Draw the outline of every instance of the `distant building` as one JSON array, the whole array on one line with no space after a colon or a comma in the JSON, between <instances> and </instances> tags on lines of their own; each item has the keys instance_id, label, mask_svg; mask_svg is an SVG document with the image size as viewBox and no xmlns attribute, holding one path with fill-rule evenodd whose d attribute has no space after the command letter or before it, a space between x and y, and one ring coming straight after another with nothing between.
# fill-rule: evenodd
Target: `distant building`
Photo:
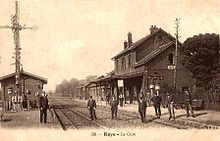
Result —
<instances>
[{"instance_id":1,"label":"distant building","mask_svg":"<svg viewBox=\"0 0 220 141\"><path fill-rule=\"evenodd\" d=\"M99 85L98 83L96 84L95 82L101 78L96 78L98 79L93 79L87 82L86 82L79 84L79 86L77 88L77 93L76 97L81 99L85 99L85 100L89 99L90 96L94 96L93 97L97 102L101 102L102 99L103 101L105 97L104 92L104 87L103 85Z\"/></svg>"},{"instance_id":2,"label":"distant building","mask_svg":"<svg viewBox=\"0 0 220 141\"><path fill-rule=\"evenodd\" d=\"M150 34L133 43L132 40L132 35L129 31L128 36L128 41L125 40L123 50L112 58L114 62L115 66L114 71L102 78L99 78L90 82L97 85L97 87L101 87L110 88L111 95L115 95L118 97L119 93L123 93L125 100L131 103L137 100L140 92L146 94L146 90L151 88L158 89L162 92L163 89L168 88L174 89L174 68L175 42L175 38L162 29L155 26L150 26ZM177 73L176 86L176 90L181 93L185 89L192 91L194 90L194 81L190 72L185 68L183 66L180 61L181 59L181 55L178 51ZM179 48L181 47L181 43L179 41Z\"/></svg>"},{"instance_id":3,"label":"distant building","mask_svg":"<svg viewBox=\"0 0 220 141\"><path fill-rule=\"evenodd\" d=\"M85 82L80 84L79 85L77 88L77 93L76 97L81 99L85 99L85 100L89 99L88 87L89 83Z\"/></svg>"},{"instance_id":4,"label":"distant building","mask_svg":"<svg viewBox=\"0 0 220 141\"><path fill-rule=\"evenodd\" d=\"M17 96L15 89L16 89L15 80L15 73L12 73L4 76L0 78L1 87L3 92L2 97L3 105L3 109L6 111L8 111L12 109L12 101L19 103L20 101L20 103L26 100L27 100L30 102L30 106L33 107L34 105L38 105L38 98L40 94L41 92L42 94L44 84L47 84L47 79L28 72L22 71L21 70L20 77L21 83L20 88L21 86L20 93L23 95Z\"/></svg>"}]
</instances>

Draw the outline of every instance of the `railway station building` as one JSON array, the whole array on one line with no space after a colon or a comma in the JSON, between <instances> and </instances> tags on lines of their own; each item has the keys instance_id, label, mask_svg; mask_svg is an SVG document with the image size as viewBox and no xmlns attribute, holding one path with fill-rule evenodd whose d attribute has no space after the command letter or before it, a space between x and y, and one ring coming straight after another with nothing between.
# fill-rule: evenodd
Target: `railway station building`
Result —
<instances>
[{"instance_id":1,"label":"railway station building","mask_svg":"<svg viewBox=\"0 0 220 141\"><path fill-rule=\"evenodd\" d=\"M15 78L15 73L13 73L0 77L0 81L2 90L2 94L3 110L5 111L9 111L13 109L13 102L18 105L22 105L22 104L25 100L27 103L28 108L33 108L38 106L38 100L40 93L42 93L44 85L45 84L47 84L47 79L42 77L22 70L20 74L20 94L22 95L17 95L16 89Z\"/></svg>"},{"instance_id":2,"label":"railway station building","mask_svg":"<svg viewBox=\"0 0 220 141\"><path fill-rule=\"evenodd\" d=\"M155 26L150 26L150 34L133 43L132 39L132 35L129 31L127 41L124 42L122 46L123 50L113 57L111 61L114 61L114 71L102 77L90 82L91 83L95 84L96 87L103 88L104 93L109 93L118 97L122 93L127 103L132 103L138 99L140 93L146 96L147 90L155 90L159 89L161 93L162 99L164 99L165 95L162 90L168 89L172 89L176 88L176 91L181 94L185 89L187 89L192 92L195 90L194 81L191 74L181 63L181 55L178 51L178 54L176 73L176 80L174 74L175 67L174 63L175 51L175 38L168 33L162 29ZM182 44L179 41L178 48L180 48ZM176 82L173 82L175 78ZM101 93L102 91L98 92Z\"/></svg>"},{"instance_id":3,"label":"railway station building","mask_svg":"<svg viewBox=\"0 0 220 141\"><path fill-rule=\"evenodd\" d=\"M85 100L89 99L89 95L88 88L89 90L88 86L91 85L87 82L80 84L77 88L77 93L76 97L81 99L85 99Z\"/></svg>"},{"instance_id":4,"label":"railway station building","mask_svg":"<svg viewBox=\"0 0 220 141\"><path fill-rule=\"evenodd\" d=\"M110 96L112 96L114 92L113 88L116 87L115 82L116 84L116 79L112 78L114 77L114 71L112 71L105 76L98 77L98 78L93 80L89 82L90 84L88 86L88 91L90 95L92 95L95 100L99 103L103 101L106 101L107 95Z\"/></svg>"}]
</instances>

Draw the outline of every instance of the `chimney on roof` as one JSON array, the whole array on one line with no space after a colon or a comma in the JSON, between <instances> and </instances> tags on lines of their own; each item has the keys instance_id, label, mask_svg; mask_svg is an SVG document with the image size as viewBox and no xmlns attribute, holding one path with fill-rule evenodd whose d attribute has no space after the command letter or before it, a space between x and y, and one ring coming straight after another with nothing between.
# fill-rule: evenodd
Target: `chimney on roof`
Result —
<instances>
[{"instance_id":1,"label":"chimney on roof","mask_svg":"<svg viewBox=\"0 0 220 141\"><path fill-rule=\"evenodd\" d=\"M150 34L152 34L158 30L159 29L155 26L157 25L151 25L150 30Z\"/></svg>"},{"instance_id":2,"label":"chimney on roof","mask_svg":"<svg viewBox=\"0 0 220 141\"><path fill-rule=\"evenodd\" d=\"M128 36L128 46L129 48L132 44L132 35L129 31Z\"/></svg>"},{"instance_id":3,"label":"chimney on roof","mask_svg":"<svg viewBox=\"0 0 220 141\"><path fill-rule=\"evenodd\" d=\"M125 50L128 46L128 43L125 39L124 44L124 48Z\"/></svg>"}]
</instances>

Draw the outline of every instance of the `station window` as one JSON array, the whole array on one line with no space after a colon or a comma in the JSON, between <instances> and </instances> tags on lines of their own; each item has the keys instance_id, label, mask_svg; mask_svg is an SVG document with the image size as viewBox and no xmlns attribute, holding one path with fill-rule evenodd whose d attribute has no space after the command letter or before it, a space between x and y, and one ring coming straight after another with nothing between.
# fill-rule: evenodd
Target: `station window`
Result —
<instances>
[{"instance_id":1,"label":"station window","mask_svg":"<svg viewBox=\"0 0 220 141\"><path fill-rule=\"evenodd\" d=\"M128 55L128 67L131 67L131 55Z\"/></svg>"},{"instance_id":2,"label":"station window","mask_svg":"<svg viewBox=\"0 0 220 141\"><path fill-rule=\"evenodd\" d=\"M168 57L169 64L174 64L174 54L172 53L170 53Z\"/></svg>"},{"instance_id":3,"label":"station window","mask_svg":"<svg viewBox=\"0 0 220 141\"><path fill-rule=\"evenodd\" d=\"M115 66L116 71L118 71L118 59L117 61L116 59Z\"/></svg>"},{"instance_id":4,"label":"station window","mask_svg":"<svg viewBox=\"0 0 220 141\"><path fill-rule=\"evenodd\" d=\"M121 60L121 64L122 70L125 70L126 69L125 58L122 58Z\"/></svg>"}]
</instances>

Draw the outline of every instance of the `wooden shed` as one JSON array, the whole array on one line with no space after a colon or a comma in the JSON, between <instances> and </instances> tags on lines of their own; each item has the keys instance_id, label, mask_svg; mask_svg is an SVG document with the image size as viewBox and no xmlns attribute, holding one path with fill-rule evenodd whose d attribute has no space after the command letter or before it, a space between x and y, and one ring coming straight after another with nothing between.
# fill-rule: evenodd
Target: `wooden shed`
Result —
<instances>
[{"instance_id":1,"label":"wooden shed","mask_svg":"<svg viewBox=\"0 0 220 141\"><path fill-rule=\"evenodd\" d=\"M3 111L9 111L14 110L14 103L21 106L20 108L22 109L24 105L22 104L26 102L28 103L28 108L33 107L31 108L36 107L38 106L38 102L39 94L42 93L44 84L47 84L47 79L42 77L28 72L22 71L21 70L20 77L20 90L19 94L21 95L18 95L16 91L15 77L15 73L13 73L0 77L0 81L2 90L2 99Z\"/></svg>"}]
</instances>

